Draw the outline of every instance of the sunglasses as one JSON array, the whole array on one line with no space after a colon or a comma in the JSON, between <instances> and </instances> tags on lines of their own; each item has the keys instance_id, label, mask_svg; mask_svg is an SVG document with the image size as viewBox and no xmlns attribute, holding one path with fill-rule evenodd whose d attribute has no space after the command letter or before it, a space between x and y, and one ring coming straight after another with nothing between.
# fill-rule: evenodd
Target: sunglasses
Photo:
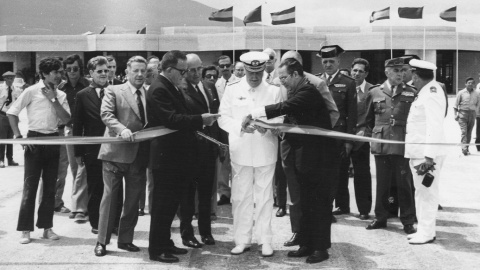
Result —
<instances>
[{"instance_id":1,"label":"sunglasses","mask_svg":"<svg viewBox=\"0 0 480 270\"><path fill-rule=\"evenodd\" d=\"M222 64L224 65L219 65L219 67L223 69L226 68L230 68L231 66L231 64Z\"/></svg>"},{"instance_id":2,"label":"sunglasses","mask_svg":"<svg viewBox=\"0 0 480 270\"><path fill-rule=\"evenodd\" d=\"M218 77L216 75L210 74L206 74L205 77L209 79L213 79L212 78L216 79Z\"/></svg>"},{"instance_id":3,"label":"sunglasses","mask_svg":"<svg viewBox=\"0 0 480 270\"><path fill-rule=\"evenodd\" d=\"M183 75L189 71L187 70L179 69L175 67L171 66L169 67L173 69L174 69L180 72L181 75Z\"/></svg>"},{"instance_id":4,"label":"sunglasses","mask_svg":"<svg viewBox=\"0 0 480 270\"><path fill-rule=\"evenodd\" d=\"M69 67L65 69L67 72L78 72L80 70L79 67Z\"/></svg>"},{"instance_id":5,"label":"sunglasses","mask_svg":"<svg viewBox=\"0 0 480 270\"><path fill-rule=\"evenodd\" d=\"M107 74L109 71L108 69L103 69L105 70L96 70L94 71L98 74L102 74L103 73Z\"/></svg>"}]
</instances>

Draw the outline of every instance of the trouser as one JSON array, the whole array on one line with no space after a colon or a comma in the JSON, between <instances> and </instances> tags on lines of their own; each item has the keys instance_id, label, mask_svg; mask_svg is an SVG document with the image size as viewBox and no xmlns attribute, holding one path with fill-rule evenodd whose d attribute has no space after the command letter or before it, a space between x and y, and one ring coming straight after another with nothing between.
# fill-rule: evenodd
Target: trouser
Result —
<instances>
[{"instance_id":1,"label":"trouser","mask_svg":"<svg viewBox=\"0 0 480 270\"><path fill-rule=\"evenodd\" d=\"M140 209L144 209L146 205L146 200L148 196L148 209L149 213L151 212L152 200L153 185L154 185L152 170L149 168L147 168L146 177L146 190L142 191L140 199L139 206Z\"/></svg>"},{"instance_id":2,"label":"trouser","mask_svg":"<svg viewBox=\"0 0 480 270\"><path fill-rule=\"evenodd\" d=\"M370 147L369 143L363 143L361 147L358 150L352 151L350 156L354 170L354 189L357 207L360 214L369 214L372 204L372 188L370 168ZM348 166L346 175L343 171L340 175L337 192L335 198L336 206L343 210L350 211L350 198L348 186L349 182L348 171Z\"/></svg>"},{"instance_id":3,"label":"trouser","mask_svg":"<svg viewBox=\"0 0 480 270\"><path fill-rule=\"evenodd\" d=\"M297 179L295 172L295 151L291 151L291 147L287 140L282 140L280 146L282 157L282 164L287 182L288 189L290 196L290 201L291 203L289 207L291 227L292 233L300 233L300 222L302 217L301 200L301 192L300 185Z\"/></svg>"},{"instance_id":4,"label":"trouser","mask_svg":"<svg viewBox=\"0 0 480 270\"><path fill-rule=\"evenodd\" d=\"M132 243L134 235L134 229L138 220L138 208L141 191L145 189L145 182L146 164L140 164L137 157L134 162L130 164L103 161L102 172L103 172L104 190L100 208L100 212L98 232L98 242L102 244L108 244L110 241L111 233L115 224L118 195L118 191L122 183L122 179L125 178L125 198L123 206L123 210L120 219L118 231L118 243Z\"/></svg>"},{"instance_id":5,"label":"trouser","mask_svg":"<svg viewBox=\"0 0 480 270\"><path fill-rule=\"evenodd\" d=\"M171 239L171 227L174 217L184 193L186 192L192 181L193 175L187 170L179 172L169 171L169 168L163 168L159 169L153 169L154 187L152 202L152 207L149 240L149 253L151 256L158 255L163 252L168 248L175 245Z\"/></svg>"},{"instance_id":6,"label":"trouser","mask_svg":"<svg viewBox=\"0 0 480 270\"><path fill-rule=\"evenodd\" d=\"M3 114L0 114L0 139L9 139L13 138L13 134L14 135L12 130L7 116ZM13 159L13 144L0 144L0 161L4 161L5 153L5 148L6 150L6 156L9 161Z\"/></svg>"},{"instance_id":7,"label":"trouser","mask_svg":"<svg viewBox=\"0 0 480 270\"><path fill-rule=\"evenodd\" d=\"M231 197L231 189L229 184L231 179L232 179L232 171L230 157L228 154L223 162L221 162L219 157L217 158L216 167L217 189L217 191L220 196L223 195L229 198Z\"/></svg>"},{"instance_id":8,"label":"trouser","mask_svg":"<svg viewBox=\"0 0 480 270\"><path fill-rule=\"evenodd\" d=\"M436 224L436 217L438 209L439 197L440 174L446 156L435 157L434 162L436 163L434 172L430 172L435 178L430 187L425 187L422 183L424 175L413 174L413 178L415 187L415 197L416 213L418 221L417 231L417 235L426 237L430 239L436 236L435 228ZM424 159L411 159L409 164L412 171L415 171L414 166L416 166L424 161Z\"/></svg>"},{"instance_id":9,"label":"trouser","mask_svg":"<svg viewBox=\"0 0 480 270\"><path fill-rule=\"evenodd\" d=\"M278 143L279 144L278 149L278 154L277 161L275 167L275 173L274 182L275 186L274 188L276 200L276 204L280 207L286 208L287 196L287 181L285 173L283 169L282 163L281 150L281 140L279 140Z\"/></svg>"},{"instance_id":10,"label":"trouser","mask_svg":"<svg viewBox=\"0 0 480 270\"><path fill-rule=\"evenodd\" d=\"M336 197L338 193L339 186L341 181L347 181L347 193L348 191L348 170L350 163L350 157L346 155L345 150L345 141L341 140L334 140L338 145L340 156L340 161L337 175L333 178L332 187L332 193L331 195L332 203L335 199L335 206L341 209L346 211L350 211L349 201L341 200L337 200Z\"/></svg>"},{"instance_id":11,"label":"trouser","mask_svg":"<svg viewBox=\"0 0 480 270\"><path fill-rule=\"evenodd\" d=\"M466 144L470 143L471 139L471 134L475 123L475 119L476 113L474 110L461 110L463 111L459 111L459 117L458 122L460 126L461 132L461 143ZM463 145L461 150L468 151L468 147L467 145Z\"/></svg>"},{"instance_id":12,"label":"trouser","mask_svg":"<svg viewBox=\"0 0 480 270\"><path fill-rule=\"evenodd\" d=\"M187 192L184 192L180 202L179 215L181 220L180 225L180 230L182 238L192 238L194 235L194 231L192 225L192 221L195 210L195 195L198 191L198 227L200 235L211 235L211 212L212 192L212 188L214 180L215 170L215 159L212 152L207 152L200 156L197 165L199 169L187 189Z\"/></svg>"},{"instance_id":13,"label":"trouser","mask_svg":"<svg viewBox=\"0 0 480 270\"><path fill-rule=\"evenodd\" d=\"M480 117L477 117L476 120L476 138L475 142L477 145L476 144L477 151L479 151L480 153Z\"/></svg>"},{"instance_id":14,"label":"trouser","mask_svg":"<svg viewBox=\"0 0 480 270\"><path fill-rule=\"evenodd\" d=\"M98 153L89 153L84 156L84 166L86 169L87 174L88 192L89 197L88 204L89 221L92 227L93 228L98 229L100 211L100 207L103 195L104 189L103 175L102 168L102 161L97 158Z\"/></svg>"},{"instance_id":15,"label":"trouser","mask_svg":"<svg viewBox=\"0 0 480 270\"><path fill-rule=\"evenodd\" d=\"M252 231L255 223L254 233L258 244L270 244L272 240L272 232L271 223L273 208L273 193L272 184L275 171L275 163L270 165L258 167L244 166L232 162L232 171L234 175L232 182L232 212L234 221L233 232L235 245L244 244L250 244L252 240Z\"/></svg>"},{"instance_id":16,"label":"trouser","mask_svg":"<svg viewBox=\"0 0 480 270\"><path fill-rule=\"evenodd\" d=\"M388 208L385 204L388 200L387 199L390 195L391 178L395 181L397 188L398 198L400 210L400 219L403 225L413 225L415 218L415 211L414 198L412 188L412 182L409 178L411 175L410 168L408 164L409 160L399 155L375 155L377 181L375 215L377 220L382 222L387 220L389 215Z\"/></svg>"},{"instance_id":17,"label":"trouser","mask_svg":"<svg viewBox=\"0 0 480 270\"><path fill-rule=\"evenodd\" d=\"M34 231L34 216L36 195L41 175L44 184L44 188L42 192L43 199L39 204L38 212L37 227L47 229L53 227L53 220L55 197L55 185L58 171L59 145L35 145L33 150L25 149L24 158L25 162L24 173L24 185L17 227L17 231ZM27 137L30 138L34 137L55 136L59 133L48 134L44 134L32 131L29 131Z\"/></svg>"}]
</instances>

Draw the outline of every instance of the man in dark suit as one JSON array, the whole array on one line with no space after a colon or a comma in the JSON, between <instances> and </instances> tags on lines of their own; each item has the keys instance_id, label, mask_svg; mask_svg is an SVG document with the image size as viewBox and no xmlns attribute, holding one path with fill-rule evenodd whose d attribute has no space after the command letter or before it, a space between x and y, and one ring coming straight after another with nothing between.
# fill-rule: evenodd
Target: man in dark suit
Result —
<instances>
[{"instance_id":1,"label":"man in dark suit","mask_svg":"<svg viewBox=\"0 0 480 270\"><path fill-rule=\"evenodd\" d=\"M368 219L372 204L372 189L370 167L370 147L369 143L363 142L354 142L350 157L354 170L354 186L356 202L359 212L359 217L362 221ZM365 135L366 98L368 91L373 86L364 79L368 76L369 66L369 62L363 58L358 58L353 61L351 71L356 83L357 101L357 113L358 115L356 129L356 134L361 136ZM350 197L348 187L349 178L347 174L342 173L339 179L338 188L335 199L337 205L342 205L348 207L350 204Z\"/></svg>"},{"instance_id":2,"label":"man in dark suit","mask_svg":"<svg viewBox=\"0 0 480 270\"><path fill-rule=\"evenodd\" d=\"M151 147L150 165L153 171L154 183L149 243L149 254L151 260L169 263L180 261L174 254L186 254L188 250L175 247L170 237L171 225L176 211L180 203L180 199L190 186L195 176L194 170L197 152L196 150L197 142L195 131L200 130L205 126L211 126L219 115L207 113L192 115L181 91L183 77L188 72L185 53L178 51L170 51L163 56L161 66L162 72L149 88L147 102L148 119L150 127L161 126L177 130L173 133L155 138L151 142Z\"/></svg>"},{"instance_id":3,"label":"man in dark suit","mask_svg":"<svg viewBox=\"0 0 480 270\"><path fill-rule=\"evenodd\" d=\"M180 228L184 246L196 248L202 247L194 236L193 228L191 224L195 207L195 191L198 190L198 226L202 242L208 245L213 245L215 242L211 233L211 222L210 217L211 201L215 172L216 146L211 142L201 137L197 137L196 147L197 153L196 159L194 162L195 170L194 174L195 178L181 200L180 215L181 222ZM196 115L206 113L218 113L219 101L215 86L214 84L200 82L202 65L201 59L195 54L187 54L187 70L183 92L190 113ZM215 123L214 125L205 127L200 131L211 137L218 138L218 125Z\"/></svg>"},{"instance_id":4,"label":"man in dark suit","mask_svg":"<svg viewBox=\"0 0 480 270\"><path fill-rule=\"evenodd\" d=\"M108 70L109 68L108 76L107 80L108 80L109 85L119 85L124 83L120 80L119 81L116 77L116 74L117 66L115 57L111 55L106 56L106 57L108 61Z\"/></svg>"},{"instance_id":5,"label":"man in dark suit","mask_svg":"<svg viewBox=\"0 0 480 270\"><path fill-rule=\"evenodd\" d=\"M125 197L118 235L118 248L133 252L140 251L138 247L133 244L134 231L138 218L138 208L141 191L145 189L146 169L148 161L149 141L137 143L113 144L106 143L101 145L98 157L103 163L104 192L100 208L98 241L94 251L96 256L104 256L106 252L105 245L109 243L115 220L118 189L125 177ZM116 137L121 136L123 140L130 142L136 141L133 133L142 130L147 122L147 113L145 107L145 90L143 86L146 69L146 60L140 56L134 56L128 60L126 72L128 80L125 84L107 87L101 107L101 117L106 126L105 137Z\"/></svg>"},{"instance_id":6,"label":"man in dark suit","mask_svg":"<svg viewBox=\"0 0 480 270\"><path fill-rule=\"evenodd\" d=\"M87 67L92 78L92 83L87 87L77 93L75 111L74 110L73 136L102 136L105 132L105 126L100 115L100 110L103 97L108 86L106 71L108 71L107 65L108 63L106 58L102 56L98 56L89 60ZM99 210L104 188L102 173L102 161L97 158L100 148L100 144L93 144L89 145L74 145L74 153L76 158L77 164L85 166L87 173L87 182L89 198L88 205L89 220L94 234L98 233Z\"/></svg>"},{"instance_id":7,"label":"man in dark suit","mask_svg":"<svg viewBox=\"0 0 480 270\"><path fill-rule=\"evenodd\" d=\"M315 263L323 261L329 258L327 250L331 247L331 213L332 203L331 196L332 176L336 175L339 151L338 146L333 139L327 137L288 133L284 136L292 148L290 151L294 152L295 176L300 185L301 193L301 207L304 214L301 218L300 241L300 249L288 253L288 257L303 257L308 256L306 263ZM286 114L284 122L299 125L309 125L331 130L332 128L328 110L320 93L304 76L302 64L293 58L287 58L280 64L278 71L280 82L288 89L286 101L264 107L262 112L257 109L252 112L252 118L265 116L269 119Z\"/></svg>"}]
</instances>

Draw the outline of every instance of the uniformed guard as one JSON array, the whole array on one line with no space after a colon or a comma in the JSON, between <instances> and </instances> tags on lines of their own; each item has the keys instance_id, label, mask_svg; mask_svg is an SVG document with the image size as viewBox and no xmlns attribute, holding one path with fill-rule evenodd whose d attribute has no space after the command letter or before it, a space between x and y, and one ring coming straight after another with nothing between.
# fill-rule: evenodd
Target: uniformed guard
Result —
<instances>
[{"instance_id":1,"label":"uniformed guard","mask_svg":"<svg viewBox=\"0 0 480 270\"><path fill-rule=\"evenodd\" d=\"M404 72L402 68L404 64L404 59L400 58L395 58L385 61L385 72L387 79L383 84L374 86L368 93L367 98L367 113L366 120L367 130L371 131L373 138L394 140L399 141L404 141L406 132L405 128L406 122L410 107L416 96L416 90L409 86L403 83ZM371 143L371 152L375 155L377 183L376 193L375 220L365 228L368 230L387 227L388 212L385 203L389 195L390 185L390 179L393 177L398 189L398 193L400 210L400 219L404 227L404 231L408 234L414 233L415 229L413 225L415 218L415 208L411 181L408 178L409 173L408 159L404 158L405 145L396 144Z\"/></svg>"},{"instance_id":2,"label":"uniformed guard","mask_svg":"<svg viewBox=\"0 0 480 270\"><path fill-rule=\"evenodd\" d=\"M418 229L416 233L408 235L409 244L423 244L435 241L435 222L439 200L439 177L446 153L443 147L436 145L429 145L429 143L440 143L444 141L444 128L443 128L445 112L447 105L443 88L434 79L434 71L436 67L433 63L419 60L411 60L410 65L414 69L413 78L414 85L420 90L416 99L411 105L411 109L407 121L407 133L405 141L409 143L427 143L426 145L416 144L407 144L405 147L405 157L410 159L410 167L413 173L413 177L415 188L415 202L417 211ZM432 183L427 182L433 179Z\"/></svg>"},{"instance_id":3,"label":"uniformed guard","mask_svg":"<svg viewBox=\"0 0 480 270\"><path fill-rule=\"evenodd\" d=\"M258 243L262 245L262 256L273 256L273 250L271 245L273 234L271 226L271 221L273 209L273 192L272 185L277 158L278 144L277 136L262 127L243 126L242 122L255 108L259 108L282 101L281 93L278 87L267 83L262 78L264 74L265 64L269 58L267 54L260 52L251 52L241 55L240 60L245 63L246 75L239 81L227 85L220 107L219 112L222 116L219 126L229 134L229 148L233 175L232 184L232 210L234 226L233 235L236 247L231 250L232 255L238 255L250 249L253 232ZM279 123L283 122L283 117L267 120L264 116L262 120Z\"/></svg>"},{"instance_id":4,"label":"uniformed guard","mask_svg":"<svg viewBox=\"0 0 480 270\"><path fill-rule=\"evenodd\" d=\"M352 134L356 134L357 114L357 98L356 85L354 79L339 72L340 59L339 57L344 51L339 45L332 45L330 46L323 46L317 56L321 57L321 61L325 71L320 77L325 80L338 109L340 116L333 129L335 131ZM353 147L353 143L349 141L336 140L340 145L340 154L341 158L338 176L334 180L332 184L332 198L333 200L336 196L339 179L348 178L348 170L350 162L350 153ZM351 212L348 203L344 202L346 200L336 201L337 210L333 211L333 215L347 214Z\"/></svg>"}]
</instances>

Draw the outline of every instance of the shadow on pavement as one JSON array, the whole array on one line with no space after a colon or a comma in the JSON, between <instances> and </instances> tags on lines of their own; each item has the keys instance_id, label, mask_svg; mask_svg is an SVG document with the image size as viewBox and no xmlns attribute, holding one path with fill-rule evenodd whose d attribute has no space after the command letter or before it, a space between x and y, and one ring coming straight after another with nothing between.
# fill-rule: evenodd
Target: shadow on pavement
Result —
<instances>
[{"instance_id":1,"label":"shadow on pavement","mask_svg":"<svg viewBox=\"0 0 480 270\"><path fill-rule=\"evenodd\" d=\"M461 222L458 221L444 220L437 219L436 221L436 225L438 226L451 227L478 227L478 225L476 224Z\"/></svg>"},{"instance_id":2,"label":"shadow on pavement","mask_svg":"<svg viewBox=\"0 0 480 270\"><path fill-rule=\"evenodd\" d=\"M468 241L466 236L462 234L446 232L441 231L437 231L436 238L435 244L436 243L444 247L445 249L458 252L458 251L472 253L476 254L480 254L480 243Z\"/></svg>"},{"instance_id":3,"label":"shadow on pavement","mask_svg":"<svg viewBox=\"0 0 480 270\"><path fill-rule=\"evenodd\" d=\"M442 212L446 212L463 213L480 213L480 209L465 208L455 207L445 207L444 205L443 210L440 211Z\"/></svg>"}]
</instances>

